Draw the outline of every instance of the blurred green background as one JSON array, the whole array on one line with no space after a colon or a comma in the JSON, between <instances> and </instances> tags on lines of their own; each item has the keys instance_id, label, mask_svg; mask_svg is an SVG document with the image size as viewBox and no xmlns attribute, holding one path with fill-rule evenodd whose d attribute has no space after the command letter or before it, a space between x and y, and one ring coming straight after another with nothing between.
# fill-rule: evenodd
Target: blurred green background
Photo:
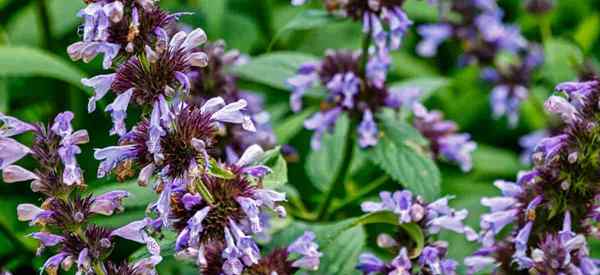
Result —
<instances>
[{"instance_id":1,"label":"blurred green background","mask_svg":"<svg viewBox=\"0 0 600 275\"><path fill-rule=\"evenodd\" d=\"M535 74L531 95L523 105L520 123L515 129L508 128L505 120L492 120L488 100L491 86L480 80L478 66L458 67L457 62L462 47L456 42L443 44L436 58L426 59L416 56L414 48L419 38L412 28L401 49L393 54L393 65L387 83L432 83L428 105L443 110L448 118L458 122L462 131L471 133L478 146L474 156L474 170L465 175L456 168L442 165L442 188L444 192L456 195L453 205L471 210L469 222L477 226L479 214L484 210L479 204L479 198L496 194L492 181L499 178L513 179L518 171L528 168L519 162L518 138L534 130L547 127L552 120L538 108L558 82L575 79L578 65L585 61L596 65L600 56L600 0L561 0L544 19L526 13L520 0L504 0L498 2L505 11L506 20L519 25L523 33L529 40L542 44L546 54L546 63ZM79 79L102 72L99 57L89 64L70 62L65 49L69 44L79 39L77 30L81 22L75 13L85 5L79 0L0 0L0 111L30 122L47 122L57 113L68 109L76 113L75 128L87 128L92 142L83 146L79 161L85 173L89 189L94 192L117 188L130 190L136 196L125 203L125 213L97 221L102 224L117 226L143 216L145 207L154 197L153 193L130 184L96 180L95 173L98 163L93 158L91 149L115 144L116 139L107 135L111 119L103 112L86 113L86 103L91 90L82 88ZM302 7L294 7L286 0L162 0L159 5L172 12L182 11L195 13L182 18L181 23L205 29L210 40L224 39L230 49L235 48L253 57L269 52L292 51L321 57L328 48L360 48L361 25L346 20L318 27L318 19L300 22L301 26L289 27L298 15L318 2ZM40 203L38 195L32 192L27 184L2 184L0 188L0 266L19 274L33 274L46 257L34 257L36 243L25 236L32 230L16 219L16 205L25 202ZM306 205L311 208L320 197L320 187L307 176L304 164L309 147L310 133L301 129L301 119L292 116L288 106L289 92L265 85L256 84L242 78L239 83L241 87L264 95L272 115L272 123L281 141L292 144L299 151L300 161L289 164L290 188L297 191ZM436 21L437 12L424 1L408 0L405 6L410 18L418 24ZM451 241L451 256L459 260L474 249L454 233L443 236ZM160 267L164 274L195 274L192 268L168 258ZM125 258L138 248L130 242L119 245L114 257ZM552 35L542 42L539 22L550 22ZM347 216L359 214L357 207L351 207L339 214ZM139 113L129 112L129 121L137 121ZM593 254L600 257L600 249L593 249ZM386 188L398 188L392 182ZM293 68L287 68L286 73L293 73Z\"/></svg>"}]
</instances>

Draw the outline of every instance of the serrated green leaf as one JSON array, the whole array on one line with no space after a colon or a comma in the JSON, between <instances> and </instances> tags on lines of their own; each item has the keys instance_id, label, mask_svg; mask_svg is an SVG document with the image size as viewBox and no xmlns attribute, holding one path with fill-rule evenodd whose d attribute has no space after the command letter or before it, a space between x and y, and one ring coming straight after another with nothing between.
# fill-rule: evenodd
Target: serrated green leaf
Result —
<instances>
[{"instance_id":1,"label":"serrated green leaf","mask_svg":"<svg viewBox=\"0 0 600 275\"><path fill-rule=\"evenodd\" d=\"M317 61L316 57L310 55L293 52L275 52L256 57L246 64L236 67L232 72L243 79L283 90L289 90L289 88L286 84L287 79L295 75L299 66L307 62Z\"/></svg>"},{"instance_id":2,"label":"serrated green leaf","mask_svg":"<svg viewBox=\"0 0 600 275\"><path fill-rule=\"evenodd\" d=\"M424 143L423 138L416 134L416 131L406 131L413 127L403 126L402 122L384 119L382 125L382 136L375 147L368 149L367 157L381 168L395 180L406 188L430 201L436 198L440 192L440 174L438 168L430 157L422 151L421 147Z\"/></svg>"},{"instance_id":3,"label":"serrated green leaf","mask_svg":"<svg viewBox=\"0 0 600 275\"><path fill-rule=\"evenodd\" d=\"M541 70L544 76L553 83L558 83L571 80L577 78L576 66L580 64L583 60L583 55L580 49L572 43L568 41L560 39L551 39L544 43L544 52L545 60Z\"/></svg>"},{"instance_id":4,"label":"serrated green leaf","mask_svg":"<svg viewBox=\"0 0 600 275\"><path fill-rule=\"evenodd\" d=\"M382 112L377 115L383 129L385 133L392 141L409 146L427 146L429 142L427 139L422 136L420 132L411 125L399 119L395 116L394 112Z\"/></svg>"},{"instance_id":5,"label":"serrated green leaf","mask_svg":"<svg viewBox=\"0 0 600 275\"><path fill-rule=\"evenodd\" d=\"M389 89L392 93L395 90L406 88L418 88L421 92L421 99L424 100L428 98L432 93L441 88L445 87L449 85L449 80L444 77L417 77L409 79L398 82L390 83Z\"/></svg>"},{"instance_id":6,"label":"serrated green leaf","mask_svg":"<svg viewBox=\"0 0 600 275\"><path fill-rule=\"evenodd\" d=\"M66 62L52 54L38 49L23 47L18 47L4 46L0 48L0 76L17 77L27 77L38 76L54 78L61 80L81 88L83 87L80 81L86 75L71 64Z\"/></svg>"},{"instance_id":7,"label":"serrated green leaf","mask_svg":"<svg viewBox=\"0 0 600 275\"><path fill-rule=\"evenodd\" d=\"M304 122L307 118L318 110L316 107L309 107L299 113L293 115L284 120L280 121L274 130L277 139L280 144L285 144L289 142L292 138L302 130L304 126Z\"/></svg>"},{"instance_id":8,"label":"serrated green leaf","mask_svg":"<svg viewBox=\"0 0 600 275\"><path fill-rule=\"evenodd\" d=\"M328 133L324 134L321 140L321 147L316 150L311 150L308 154L305 164L305 170L314 187L322 191L328 190L329 186L333 183L334 179L338 172L345 158L344 153L345 144L350 126L350 122L347 116L341 116L336 123L333 133Z\"/></svg>"},{"instance_id":9,"label":"serrated green leaf","mask_svg":"<svg viewBox=\"0 0 600 275\"><path fill-rule=\"evenodd\" d=\"M274 37L269 48L284 34L296 30L308 30L323 26L328 24L340 20L324 10L316 10L310 9L299 13L283 27L280 29Z\"/></svg>"}]
</instances>

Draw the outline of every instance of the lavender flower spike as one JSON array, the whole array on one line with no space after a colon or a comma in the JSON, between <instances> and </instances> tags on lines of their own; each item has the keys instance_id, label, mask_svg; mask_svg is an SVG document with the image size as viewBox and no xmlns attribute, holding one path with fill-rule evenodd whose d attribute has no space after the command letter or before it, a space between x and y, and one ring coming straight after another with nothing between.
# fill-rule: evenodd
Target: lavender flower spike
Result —
<instances>
[{"instance_id":1,"label":"lavender flower spike","mask_svg":"<svg viewBox=\"0 0 600 275\"><path fill-rule=\"evenodd\" d=\"M297 267L312 271L318 270L320 263L320 258L323 254L318 251L318 244L314 242L315 240L315 233L308 231L303 233L303 235L288 246L287 251L290 253L297 253L301 255L301 258L295 260L292 264L293 267Z\"/></svg>"}]
</instances>

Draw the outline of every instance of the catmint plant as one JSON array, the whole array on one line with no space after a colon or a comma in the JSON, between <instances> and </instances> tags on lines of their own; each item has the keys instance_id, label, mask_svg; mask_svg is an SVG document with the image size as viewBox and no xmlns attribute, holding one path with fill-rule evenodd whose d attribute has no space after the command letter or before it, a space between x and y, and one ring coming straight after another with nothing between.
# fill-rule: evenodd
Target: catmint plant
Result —
<instances>
[{"instance_id":1,"label":"catmint plant","mask_svg":"<svg viewBox=\"0 0 600 275\"><path fill-rule=\"evenodd\" d=\"M0 157L0 168L5 183L30 182L32 191L43 194L44 200L40 206L27 203L18 205L17 212L19 221L28 221L31 226L39 226L41 230L28 235L41 243L36 253L40 257L46 248L57 247L56 253L45 261L42 270L50 274L57 274L59 269L67 270L76 269L78 274L130 274L156 274L154 267L162 260L158 243L140 227L135 231L128 231L127 226L116 229L106 228L90 223L90 218L96 215L109 216L124 210L121 202L129 196L129 192L118 190L110 191L103 194L95 195L84 193L86 186L83 172L78 165L76 156L81 153L80 145L89 142L87 130L74 130L71 124L74 114L68 111L57 115L50 127L40 123L36 124L27 123L0 113L0 120L3 124L0 130L0 147L3 153ZM118 237L129 239L134 235L143 236L134 240L147 245L151 255L134 263L115 263L108 259L114 247L114 240ZM16 141L11 137L31 131L34 137L32 145L28 147ZM32 171L14 163L29 155L36 161L37 167Z\"/></svg>"},{"instance_id":2,"label":"catmint plant","mask_svg":"<svg viewBox=\"0 0 600 275\"><path fill-rule=\"evenodd\" d=\"M600 94L600 81L595 77L575 82L562 83L556 87L557 94L550 97L545 104L546 110L560 117L564 125L547 137L540 140L531 156L534 166L532 170L520 173L516 183L499 180L494 183L502 192L502 197L482 198L481 203L490 208L491 212L481 217L481 249L464 261L473 273L491 266L498 272L516 272L526 270L541 274L600 274L597 261L590 258L586 238L598 238L598 233L595 225L598 221L598 198L596 180L597 127L598 98ZM511 232L505 237L499 236L500 231L512 224Z\"/></svg>"},{"instance_id":3,"label":"catmint plant","mask_svg":"<svg viewBox=\"0 0 600 275\"><path fill-rule=\"evenodd\" d=\"M464 50L460 63L465 64L477 63L483 67L482 78L494 86L490 98L490 103L494 117L498 118L506 116L511 127L515 127L518 121L520 104L527 98L532 75L535 69L540 66L543 61L543 54L540 48L524 38L517 27L503 23L504 11L498 7L496 1L460 0L456 1L433 3L442 7L449 5L449 10L460 15L460 21L456 22L443 15L440 23L420 25L417 30L422 39L417 46L417 53L422 56L427 57L435 56L441 43L450 39L455 39L462 43ZM505 64L500 57L506 54L514 57L511 63Z\"/></svg>"},{"instance_id":4,"label":"catmint plant","mask_svg":"<svg viewBox=\"0 0 600 275\"><path fill-rule=\"evenodd\" d=\"M405 0L373 0L369 1L359 0L340 1L336 0L324 0L323 2L327 9L332 14L350 18L353 20L362 22L363 32L373 40L378 53L385 56L389 50L397 50L401 45L403 37L413 23L408 17L402 8ZM292 0L292 5L303 5L308 0Z\"/></svg>"},{"instance_id":5,"label":"catmint plant","mask_svg":"<svg viewBox=\"0 0 600 275\"><path fill-rule=\"evenodd\" d=\"M433 241L431 237L437 234L443 229L466 235L469 240L477 240L477 233L471 228L463 224L463 220L467 217L468 211L464 209L459 211L449 207L448 202L450 198L446 197L437 200L431 203L426 203L420 196L414 196L410 191L380 192L381 202L364 202L361 206L365 213L391 212L397 217L399 226L398 231L392 234L382 233L377 236L377 246L392 253L393 259L388 263L371 253L364 253L360 255L358 264L356 268L365 274L456 274L457 262L447 258L448 243L444 241ZM422 247L418 247L402 228L402 224L412 224L418 226L424 233L426 242Z\"/></svg>"}]
</instances>

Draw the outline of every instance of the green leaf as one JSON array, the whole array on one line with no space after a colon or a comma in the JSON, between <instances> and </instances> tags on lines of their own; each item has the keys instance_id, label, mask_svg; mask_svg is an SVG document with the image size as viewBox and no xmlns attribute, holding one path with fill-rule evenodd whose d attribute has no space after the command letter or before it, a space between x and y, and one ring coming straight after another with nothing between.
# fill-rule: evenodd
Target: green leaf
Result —
<instances>
[{"instance_id":1,"label":"green leaf","mask_svg":"<svg viewBox=\"0 0 600 275\"><path fill-rule=\"evenodd\" d=\"M256 57L246 64L241 66L236 67L233 71L239 77L246 80L255 82L279 89L285 90L289 90L289 88L286 84L287 79L295 75L299 66L307 62L317 61L316 57L310 55L293 52L275 52Z\"/></svg>"},{"instance_id":2,"label":"green leaf","mask_svg":"<svg viewBox=\"0 0 600 275\"><path fill-rule=\"evenodd\" d=\"M433 161L419 146L424 143L418 138L410 138L411 134L407 134L406 127L400 122L395 123L385 119L381 125L382 136L377 145L372 148L368 149L368 158L382 169L399 183L416 194L421 196L430 201L438 197L440 190L440 173L437 167Z\"/></svg>"},{"instance_id":3,"label":"green leaf","mask_svg":"<svg viewBox=\"0 0 600 275\"><path fill-rule=\"evenodd\" d=\"M421 99L424 100L430 96L434 92L441 88L445 87L449 85L449 80L444 77L417 77L409 79L398 82L390 83L389 89L392 93L395 90L406 88L418 88L421 92Z\"/></svg>"},{"instance_id":4,"label":"green leaf","mask_svg":"<svg viewBox=\"0 0 600 275\"><path fill-rule=\"evenodd\" d=\"M282 28L276 34L270 44L269 48L284 34L291 31L300 30L308 30L320 27L328 24L334 22L339 21L339 19L330 14L326 11L321 9L317 10L310 9L299 13Z\"/></svg>"},{"instance_id":5,"label":"green leaf","mask_svg":"<svg viewBox=\"0 0 600 275\"><path fill-rule=\"evenodd\" d=\"M318 110L317 107L309 107L299 113L293 115L284 120L280 121L275 128L274 131L278 141L281 144L286 144L303 129L304 122L307 118Z\"/></svg>"},{"instance_id":6,"label":"green leaf","mask_svg":"<svg viewBox=\"0 0 600 275\"><path fill-rule=\"evenodd\" d=\"M80 81L86 75L71 64L64 61L58 57L50 53L38 49L23 47L16 47L4 46L0 48L0 76L17 77L27 77L38 76L54 78L61 80L81 88L83 87Z\"/></svg>"},{"instance_id":7,"label":"green leaf","mask_svg":"<svg viewBox=\"0 0 600 275\"><path fill-rule=\"evenodd\" d=\"M287 163L283 156L281 155L280 150L280 146L265 152L265 157L258 163L267 166L273 171L267 175L263 178L262 182L265 187L271 189L276 189L281 187L288 182L287 169Z\"/></svg>"},{"instance_id":8,"label":"green leaf","mask_svg":"<svg viewBox=\"0 0 600 275\"><path fill-rule=\"evenodd\" d=\"M333 182L345 158L344 153L345 144L350 126L350 122L347 116L341 116L336 123L333 133L328 133L324 134L321 140L321 147L316 150L310 150L306 159L305 166L305 170L309 179L316 188L322 191L326 191Z\"/></svg>"},{"instance_id":9,"label":"green leaf","mask_svg":"<svg viewBox=\"0 0 600 275\"><path fill-rule=\"evenodd\" d=\"M600 14L596 13L584 19L579 25L574 35L574 39L582 48L585 53L589 52L599 37L600 33Z\"/></svg>"},{"instance_id":10,"label":"green leaf","mask_svg":"<svg viewBox=\"0 0 600 275\"><path fill-rule=\"evenodd\" d=\"M210 166L208 172L209 174L218 178L225 179L227 179L226 180L235 178L235 174L228 170L223 168L218 164L216 160L212 159L210 161Z\"/></svg>"},{"instance_id":11,"label":"green leaf","mask_svg":"<svg viewBox=\"0 0 600 275\"><path fill-rule=\"evenodd\" d=\"M223 33L223 37L226 42L228 47L232 49L237 49L242 52L250 52L255 44L257 43L259 36L259 31L257 25L250 19L246 16L241 15L236 13L226 13L224 20L226 26L235 26L236 31L227 31Z\"/></svg>"},{"instance_id":12,"label":"green leaf","mask_svg":"<svg viewBox=\"0 0 600 275\"><path fill-rule=\"evenodd\" d=\"M517 154L511 151L497 148L479 143L476 150L473 153L473 164L474 162L473 172L479 175L483 175L495 177L503 177L501 176L511 177L524 168L524 167L520 162Z\"/></svg>"},{"instance_id":13,"label":"green leaf","mask_svg":"<svg viewBox=\"0 0 600 275\"><path fill-rule=\"evenodd\" d=\"M583 55L580 49L572 43L561 39L553 39L544 43L544 51L545 61L541 71L544 77L553 83L558 83L578 78L577 77L576 66L583 62Z\"/></svg>"},{"instance_id":14,"label":"green leaf","mask_svg":"<svg viewBox=\"0 0 600 275\"><path fill-rule=\"evenodd\" d=\"M224 17L226 9L227 4L227 0L211 0L207 1L200 1L200 6L206 16L207 28L208 33L215 39L222 36L223 32L224 21Z\"/></svg>"},{"instance_id":15,"label":"green leaf","mask_svg":"<svg viewBox=\"0 0 600 275\"><path fill-rule=\"evenodd\" d=\"M407 77L411 78L416 77L433 76L438 74L436 68L431 65L421 58L418 58L406 52L402 51L396 51L391 54L392 58L392 62L390 70L390 74L396 75L400 77Z\"/></svg>"}]
</instances>

